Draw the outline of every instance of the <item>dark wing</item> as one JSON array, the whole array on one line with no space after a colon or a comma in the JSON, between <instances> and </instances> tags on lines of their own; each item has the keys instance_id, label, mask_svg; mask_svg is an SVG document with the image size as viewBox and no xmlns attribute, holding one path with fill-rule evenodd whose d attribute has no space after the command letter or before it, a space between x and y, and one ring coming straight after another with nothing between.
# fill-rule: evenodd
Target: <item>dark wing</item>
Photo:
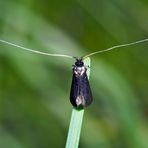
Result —
<instances>
[{"instance_id":1,"label":"dark wing","mask_svg":"<svg viewBox=\"0 0 148 148\"><path fill-rule=\"evenodd\" d=\"M88 78L86 74L86 71L84 74L80 76L76 76L74 72L73 75L71 87L70 97L70 101L72 104L72 105L76 107L81 106L87 106L91 104L92 102L92 95L89 83Z\"/></svg>"}]
</instances>

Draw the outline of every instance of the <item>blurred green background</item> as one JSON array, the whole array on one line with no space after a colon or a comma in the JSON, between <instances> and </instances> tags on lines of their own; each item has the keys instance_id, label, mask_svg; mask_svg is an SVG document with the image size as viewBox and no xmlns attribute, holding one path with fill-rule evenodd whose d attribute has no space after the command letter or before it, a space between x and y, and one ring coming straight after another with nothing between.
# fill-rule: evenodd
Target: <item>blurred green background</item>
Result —
<instances>
[{"instance_id":1,"label":"blurred green background","mask_svg":"<svg viewBox=\"0 0 148 148\"><path fill-rule=\"evenodd\" d=\"M106 0L56 0L52 1L42 0L0 0L0 38L22 46L50 53L58 53L72 55L79 57L83 55L97 50L101 50L116 45L126 43L146 38L148 37L148 0L114 0L110 1ZM43 56L27 52L17 48L0 43L0 148L61 148L65 146L72 107L69 101L69 96L72 74L71 67L75 60L64 58ZM148 148L148 52L148 43L146 43L115 50L91 57L91 67L90 84L92 89L94 101L90 107L86 108L80 142L79 148Z\"/></svg>"}]
</instances>

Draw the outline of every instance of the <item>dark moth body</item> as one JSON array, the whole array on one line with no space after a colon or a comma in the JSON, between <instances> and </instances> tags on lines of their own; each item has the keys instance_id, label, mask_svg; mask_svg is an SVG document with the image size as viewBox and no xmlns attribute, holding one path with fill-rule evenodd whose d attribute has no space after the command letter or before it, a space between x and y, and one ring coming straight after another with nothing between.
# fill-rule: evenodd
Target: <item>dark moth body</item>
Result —
<instances>
[{"instance_id":1,"label":"dark moth body","mask_svg":"<svg viewBox=\"0 0 148 148\"><path fill-rule=\"evenodd\" d=\"M76 61L74 66L73 67L73 75L71 89L70 96L70 100L71 104L75 107L84 107L90 105L92 102L92 95L88 79L87 74L86 75L87 68L85 67L83 62L82 59L77 59L77 61Z\"/></svg>"}]
</instances>

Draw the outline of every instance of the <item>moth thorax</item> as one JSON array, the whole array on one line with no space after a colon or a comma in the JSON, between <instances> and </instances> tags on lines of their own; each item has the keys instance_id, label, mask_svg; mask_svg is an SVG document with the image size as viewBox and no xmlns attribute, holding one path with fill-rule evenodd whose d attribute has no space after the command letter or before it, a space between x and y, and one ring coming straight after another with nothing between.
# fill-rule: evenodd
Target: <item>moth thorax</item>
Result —
<instances>
[{"instance_id":1,"label":"moth thorax","mask_svg":"<svg viewBox=\"0 0 148 148\"><path fill-rule=\"evenodd\" d=\"M74 69L74 73L79 76L81 76L85 73L86 69L84 66L80 67L75 66Z\"/></svg>"}]
</instances>

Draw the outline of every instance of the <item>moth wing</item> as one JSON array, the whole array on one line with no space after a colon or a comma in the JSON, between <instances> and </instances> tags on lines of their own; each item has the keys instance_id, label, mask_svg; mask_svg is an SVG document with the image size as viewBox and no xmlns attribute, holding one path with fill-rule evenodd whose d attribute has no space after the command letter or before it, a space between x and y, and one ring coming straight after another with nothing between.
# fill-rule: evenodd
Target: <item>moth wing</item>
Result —
<instances>
[{"instance_id":1,"label":"moth wing","mask_svg":"<svg viewBox=\"0 0 148 148\"><path fill-rule=\"evenodd\" d=\"M84 74L80 76L76 76L74 73L73 75L71 88L70 95L70 102L71 102L73 106L78 107L79 105L86 106L90 105L92 101L92 95L89 83L88 78L86 74L86 71ZM77 102L80 101L80 104Z\"/></svg>"},{"instance_id":2,"label":"moth wing","mask_svg":"<svg viewBox=\"0 0 148 148\"><path fill-rule=\"evenodd\" d=\"M79 79L75 76L74 72L73 74L72 81L70 95L70 101L73 106L77 107L76 100L77 96L79 96Z\"/></svg>"},{"instance_id":3,"label":"moth wing","mask_svg":"<svg viewBox=\"0 0 148 148\"><path fill-rule=\"evenodd\" d=\"M82 78L82 81L80 87L81 92L80 90L81 95L84 97L85 102L84 106L87 106L91 104L93 99L92 96L92 94L89 82L88 78L86 73L85 72Z\"/></svg>"}]
</instances>

